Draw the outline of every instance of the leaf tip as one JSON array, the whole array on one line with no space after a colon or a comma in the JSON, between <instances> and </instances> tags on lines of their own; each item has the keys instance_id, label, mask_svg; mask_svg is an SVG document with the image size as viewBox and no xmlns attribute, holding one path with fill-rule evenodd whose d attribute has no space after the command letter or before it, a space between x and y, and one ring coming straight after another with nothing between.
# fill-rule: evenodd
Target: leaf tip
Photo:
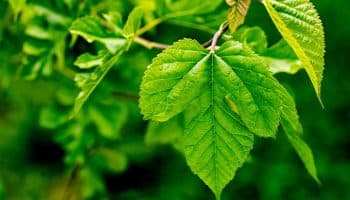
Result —
<instances>
[{"instance_id":1,"label":"leaf tip","mask_svg":"<svg viewBox=\"0 0 350 200\"><path fill-rule=\"evenodd\" d=\"M76 99L76 103L75 101L73 108L68 116L68 120L71 120L77 116L77 115L80 111L82 107L82 104L78 104Z\"/></svg>"},{"instance_id":2,"label":"leaf tip","mask_svg":"<svg viewBox=\"0 0 350 200\"><path fill-rule=\"evenodd\" d=\"M323 110L324 108L325 110L325 107L322 99L321 96L320 92L317 92L317 98Z\"/></svg>"},{"instance_id":3,"label":"leaf tip","mask_svg":"<svg viewBox=\"0 0 350 200\"><path fill-rule=\"evenodd\" d=\"M77 108L73 108L73 110L69 113L68 117L68 121L72 120L77 114L79 112L75 109Z\"/></svg>"},{"instance_id":4,"label":"leaf tip","mask_svg":"<svg viewBox=\"0 0 350 200\"><path fill-rule=\"evenodd\" d=\"M322 186L322 182L320 180L317 176L317 175L314 177L313 177L316 182L318 185L318 186Z\"/></svg>"}]
</instances>

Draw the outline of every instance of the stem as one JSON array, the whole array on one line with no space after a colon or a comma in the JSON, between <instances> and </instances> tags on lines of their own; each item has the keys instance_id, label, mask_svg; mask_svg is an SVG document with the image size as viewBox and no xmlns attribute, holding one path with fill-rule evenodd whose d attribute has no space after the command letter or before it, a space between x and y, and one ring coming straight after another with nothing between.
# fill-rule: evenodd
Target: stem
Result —
<instances>
[{"instance_id":1,"label":"stem","mask_svg":"<svg viewBox=\"0 0 350 200\"><path fill-rule=\"evenodd\" d=\"M63 195L63 199L61 200L70 200L72 196L72 188L75 182L82 167L80 164L76 164L78 165L75 165L68 179L66 187Z\"/></svg>"},{"instance_id":2,"label":"stem","mask_svg":"<svg viewBox=\"0 0 350 200\"><path fill-rule=\"evenodd\" d=\"M219 30L215 33L211 41L208 41L211 42L210 50L211 52L215 52L217 43L220 38L224 32L226 32L228 29L228 25L229 24L225 23L224 24L220 26ZM208 43L207 41L207 43L203 44L206 45Z\"/></svg>"},{"instance_id":3,"label":"stem","mask_svg":"<svg viewBox=\"0 0 350 200\"><path fill-rule=\"evenodd\" d=\"M206 48L211 46L213 39L212 37L211 39L203 43L202 44L203 47Z\"/></svg>"},{"instance_id":4,"label":"stem","mask_svg":"<svg viewBox=\"0 0 350 200\"><path fill-rule=\"evenodd\" d=\"M132 100L138 102L139 98L140 98L139 95L136 94L126 93L119 91L113 91L112 95L118 98L123 98L128 100Z\"/></svg>"},{"instance_id":5,"label":"stem","mask_svg":"<svg viewBox=\"0 0 350 200\"><path fill-rule=\"evenodd\" d=\"M202 42L202 46L206 48L211 46L211 44L213 40L213 38L211 38L211 39L203 43ZM232 39L232 36L230 36L226 34L222 34L221 38L225 40L226 41Z\"/></svg>"},{"instance_id":6,"label":"stem","mask_svg":"<svg viewBox=\"0 0 350 200\"><path fill-rule=\"evenodd\" d=\"M165 49L169 47L169 45L155 42L151 41L148 40L140 37L136 37L135 36L134 41L137 43L143 46L144 46L149 49L157 48L158 49Z\"/></svg>"},{"instance_id":7,"label":"stem","mask_svg":"<svg viewBox=\"0 0 350 200\"><path fill-rule=\"evenodd\" d=\"M193 11L183 11L181 12L171 13L163 16L159 18L155 19L137 31L136 36L139 36L147 32L165 21L169 20L173 18L181 17L191 15L193 14Z\"/></svg>"},{"instance_id":8,"label":"stem","mask_svg":"<svg viewBox=\"0 0 350 200\"><path fill-rule=\"evenodd\" d=\"M54 64L53 68L62 75L68 79L73 80L74 80L75 74L75 72L74 71L69 69L70 68L62 67L58 67L55 65Z\"/></svg>"}]
</instances>

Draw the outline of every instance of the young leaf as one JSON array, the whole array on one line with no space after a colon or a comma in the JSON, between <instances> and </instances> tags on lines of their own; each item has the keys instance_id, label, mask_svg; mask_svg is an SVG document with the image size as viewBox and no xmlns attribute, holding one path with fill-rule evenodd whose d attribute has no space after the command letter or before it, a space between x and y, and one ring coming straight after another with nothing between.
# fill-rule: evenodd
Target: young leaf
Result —
<instances>
[{"instance_id":1,"label":"young leaf","mask_svg":"<svg viewBox=\"0 0 350 200\"><path fill-rule=\"evenodd\" d=\"M99 51L98 55L93 55L89 53L85 53L79 56L75 62L74 61L74 65L78 66L81 69L89 69L103 64L104 58L105 60L106 55L108 55L108 52L102 50L100 51Z\"/></svg>"},{"instance_id":2,"label":"young leaf","mask_svg":"<svg viewBox=\"0 0 350 200\"><path fill-rule=\"evenodd\" d=\"M249 7L251 3L251 0L226 0L226 2L231 6L231 10L230 8L227 18L229 26L231 32L235 32L238 27L243 24L246 16L248 12Z\"/></svg>"},{"instance_id":3,"label":"young leaf","mask_svg":"<svg viewBox=\"0 0 350 200\"><path fill-rule=\"evenodd\" d=\"M279 122L281 102L278 94L280 85L267 69L263 61L250 50L240 43L233 41L225 42L216 53L210 53L194 40L184 39L165 50L156 58L146 71L141 86L140 106L145 118L160 121L166 121L181 112L185 111L191 116L186 121L184 139L185 153L188 163L193 171L209 186L218 198L224 187L233 177L237 168L241 166L247 157L249 151L253 145L253 133L266 137L274 137L276 133ZM227 103L227 99L234 105L235 110ZM194 110L192 104L198 105L198 109Z\"/></svg>"},{"instance_id":4,"label":"young leaf","mask_svg":"<svg viewBox=\"0 0 350 200\"><path fill-rule=\"evenodd\" d=\"M323 75L325 46L324 32L322 23L314 6L309 0L262 0L263 3L276 26L284 38L293 49L303 64L304 67L309 76L314 87L318 98L321 103L321 83Z\"/></svg>"},{"instance_id":5,"label":"young leaf","mask_svg":"<svg viewBox=\"0 0 350 200\"><path fill-rule=\"evenodd\" d=\"M267 38L264 31L263 32L262 28L256 26L254 27L244 27L240 28L232 35L234 40L236 40L248 45L253 51L259 54L261 54L265 52L267 48L268 45Z\"/></svg>"},{"instance_id":6,"label":"young leaf","mask_svg":"<svg viewBox=\"0 0 350 200\"><path fill-rule=\"evenodd\" d=\"M261 54L262 57L268 62L270 71L275 74L283 72L284 73L294 74L298 72L299 70L303 68L302 62L300 61L286 41L283 39L271 47Z\"/></svg>"},{"instance_id":7,"label":"young leaf","mask_svg":"<svg viewBox=\"0 0 350 200\"><path fill-rule=\"evenodd\" d=\"M108 53L100 66L96 67L94 71L91 73L81 73L76 75L75 80L77 84L81 89L81 90L77 97L76 98L73 110L70 116L70 118L72 118L78 113L85 102L95 89L102 80L124 52L124 49L120 49L116 54L112 56L112 55Z\"/></svg>"},{"instance_id":8,"label":"young leaf","mask_svg":"<svg viewBox=\"0 0 350 200\"><path fill-rule=\"evenodd\" d=\"M68 120L68 116L66 110L61 107L59 107L56 105L50 105L50 106L43 108L40 113L39 122L40 126L45 128L52 129L58 128L60 126L64 124Z\"/></svg>"},{"instance_id":9,"label":"young leaf","mask_svg":"<svg viewBox=\"0 0 350 200\"><path fill-rule=\"evenodd\" d=\"M93 166L97 168L100 170L105 170L109 172L118 173L125 171L127 169L128 161L128 160L125 154L121 152L114 150L106 148L99 148L91 153L90 158L92 164L96 166Z\"/></svg>"},{"instance_id":10,"label":"young leaf","mask_svg":"<svg viewBox=\"0 0 350 200\"><path fill-rule=\"evenodd\" d=\"M175 1L171 0L169 1L165 1L165 5L164 6L171 12L175 13L179 13L182 12L187 14L185 15L198 15L203 14L210 13L214 11L222 4L223 0L214 0L216 1L210 0L190 0L192 1L187 0L183 0ZM164 1L162 0L157 0L160 1Z\"/></svg>"},{"instance_id":11,"label":"young leaf","mask_svg":"<svg viewBox=\"0 0 350 200\"><path fill-rule=\"evenodd\" d=\"M259 27L244 27L237 30L233 35L233 39L237 40L247 45L258 54L265 59L269 66L269 70L274 74L283 72L285 73L294 74L304 67L301 62L295 54L293 50L284 39L280 40L280 41L269 48L267 48L268 45L266 36L263 30Z\"/></svg>"},{"instance_id":12,"label":"young leaf","mask_svg":"<svg viewBox=\"0 0 350 200\"><path fill-rule=\"evenodd\" d=\"M86 17L79 18L73 22L70 28L70 30L71 34L75 35L79 35L85 39L89 42L93 42L96 41L101 43L105 45L108 50L112 53L115 53L126 44L126 39L121 35L115 34L117 33L112 33L108 32L99 19L90 16L86 16Z\"/></svg>"},{"instance_id":13,"label":"young leaf","mask_svg":"<svg viewBox=\"0 0 350 200\"><path fill-rule=\"evenodd\" d=\"M123 27L122 15L118 12L110 12L106 14L103 14L103 18L106 20L108 27L116 33L118 34L122 34L123 30L122 31Z\"/></svg>"},{"instance_id":14,"label":"young leaf","mask_svg":"<svg viewBox=\"0 0 350 200\"><path fill-rule=\"evenodd\" d=\"M301 159L310 175L312 176L317 183L321 183L320 182L317 176L317 172L314 161L313 155L311 150L305 142L301 139L302 127L299 121L299 116L298 116L294 100L293 98L283 86L281 86L280 95L283 102L283 106L281 112L281 124L291 144Z\"/></svg>"},{"instance_id":15,"label":"young leaf","mask_svg":"<svg viewBox=\"0 0 350 200\"><path fill-rule=\"evenodd\" d=\"M22 50L25 54L22 60L22 64L19 70L19 75L28 80L32 80L36 79L40 75L47 76L51 75L54 68L63 68L65 65L65 41L67 34L66 32L58 29L54 30L47 28L42 27L41 25L34 21L28 23L25 28L25 33L28 37L23 44Z\"/></svg>"},{"instance_id":16,"label":"young leaf","mask_svg":"<svg viewBox=\"0 0 350 200\"><path fill-rule=\"evenodd\" d=\"M127 120L127 109L124 105L120 104L117 102L105 102L103 103L97 104L88 108L88 113L89 117L91 120L95 125L99 133L106 138L113 140L118 139L120 136L120 131L123 126Z\"/></svg>"},{"instance_id":17,"label":"young leaf","mask_svg":"<svg viewBox=\"0 0 350 200\"><path fill-rule=\"evenodd\" d=\"M9 3L13 11L14 15L15 21L17 21L18 16L21 11L25 8L26 4L26 0L9 0Z\"/></svg>"},{"instance_id":18,"label":"young leaf","mask_svg":"<svg viewBox=\"0 0 350 200\"><path fill-rule=\"evenodd\" d=\"M137 7L132 10L132 11L129 15L126 23L123 29L123 35L127 38L133 37L140 27L141 26L141 22L143 15L143 8L141 7Z\"/></svg>"},{"instance_id":19,"label":"young leaf","mask_svg":"<svg viewBox=\"0 0 350 200\"><path fill-rule=\"evenodd\" d=\"M41 74L45 76L48 76L52 74L53 59L53 55L49 55L45 53L37 57L33 56L28 56L23 59L22 64L19 70L19 72L20 76L27 80L32 80L36 79L39 74Z\"/></svg>"}]
</instances>

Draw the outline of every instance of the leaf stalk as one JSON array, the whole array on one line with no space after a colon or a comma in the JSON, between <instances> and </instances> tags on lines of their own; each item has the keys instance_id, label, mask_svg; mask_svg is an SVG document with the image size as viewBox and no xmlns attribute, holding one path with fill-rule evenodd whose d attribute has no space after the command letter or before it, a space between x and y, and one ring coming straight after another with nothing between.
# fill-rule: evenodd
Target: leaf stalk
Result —
<instances>
[{"instance_id":1,"label":"leaf stalk","mask_svg":"<svg viewBox=\"0 0 350 200\"><path fill-rule=\"evenodd\" d=\"M215 52L217 43L219 39L220 39L223 34L223 33L227 31L229 26L228 26L227 22L224 22L220 27L219 29L214 35L211 41L210 50L210 52Z\"/></svg>"}]
</instances>

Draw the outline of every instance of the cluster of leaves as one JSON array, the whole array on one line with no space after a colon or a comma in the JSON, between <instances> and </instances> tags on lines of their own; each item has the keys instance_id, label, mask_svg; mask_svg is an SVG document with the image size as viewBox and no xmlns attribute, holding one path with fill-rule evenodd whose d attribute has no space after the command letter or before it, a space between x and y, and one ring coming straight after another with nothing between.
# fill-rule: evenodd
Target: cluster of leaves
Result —
<instances>
[{"instance_id":1,"label":"cluster of leaves","mask_svg":"<svg viewBox=\"0 0 350 200\"><path fill-rule=\"evenodd\" d=\"M305 68L309 75L320 100L320 86L322 78L324 49L324 39L322 25L316 12L310 2L302 1L262 1L269 14L285 40L268 49L263 32L258 28L254 29L242 30L235 35L239 42L230 40L221 45L218 50L212 49L208 51L194 40L181 40L162 52L147 69L141 85L141 95L140 104L143 115L148 119L167 123L167 121L180 113L184 113L184 131L182 140L183 150L189 165L194 173L198 175L211 189L219 200L222 191L225 186L233 177L237 169L245 162L253 145L254 134L261 137L275 137L279 123L281 123L291 143L301 157L310 174L319 182L317 177L312 154L308 146L299 137L302 131L293 99L285 88L273 77L271 72L287 71L292 73L301 68ZM248 8L251 1L231 1L233 7L228 16L231 30L235 31L238 25L242 24ZM255 53L263 55L258 57ZM281 51L284 55L277 53Z\"/></svg>"},{"instance_id":2,"label":"cluster of leaves","mask_svg":"<svg viewBox=\"0 0 350 200\"><path fill-rule=\"evenodd\" d=\"M310 0L265 0L261 1L283 38L280 42L269 47L264 31L258 27L238 27L244 23L251 0L190 0L111 1L52 1L44 2L32 0L11 0L10 4L15 18L22 27L26 39L23 43L21 65L17 73L28 80L44 77L52 79L65 79L64 83L57 87L54 101L42 108L39 119L41 127L54 131L56 140L66 152L65 161L70 168L82 167L81 178L94 185L84 185L84 198L92 198L96 195L106 195L101 176L106 171L121 173L127 168L130 145L140 141L131 137L131 142L125 139L124 133L134 129L135 121L141 121L140 116L134 112L137 107L132 101L139 96L140 108L145 120L150 120L145 138L146 144L170 144L183 153L191 170L204 181L219 199L224 188L233 178L237 170L247 159L254 144L254 137L275 138L280 124L312 177L319 183L311 150L301 138L302 130L294 100L285 87L273 75L282 72L293 74L302 69L306 69L321 103L321 85L324 61L324 36L322 24ZM144 33L155 31L155 27L163 22L193 28L215 35L208 45L193 39L182 39L169 46L150 41L141 37ZM138 44L147 48L166 48L149 64L149 57L137 62L141 67L125 76L125 81L115 82L108 74L124 73L120 62L124 59L134 63L128 52L146 51L133 45ZM72 88L72 79L80 90L77 95ZM218 47L217 39L222 35L225 42ZM126 3L136 7L131 11L127 10ZM140 78L145 70L139 92ZM225 33L227 25L230 30L230 34ZM214 30L220 26L219 32Z\"/></svg>"}]
</instances>

